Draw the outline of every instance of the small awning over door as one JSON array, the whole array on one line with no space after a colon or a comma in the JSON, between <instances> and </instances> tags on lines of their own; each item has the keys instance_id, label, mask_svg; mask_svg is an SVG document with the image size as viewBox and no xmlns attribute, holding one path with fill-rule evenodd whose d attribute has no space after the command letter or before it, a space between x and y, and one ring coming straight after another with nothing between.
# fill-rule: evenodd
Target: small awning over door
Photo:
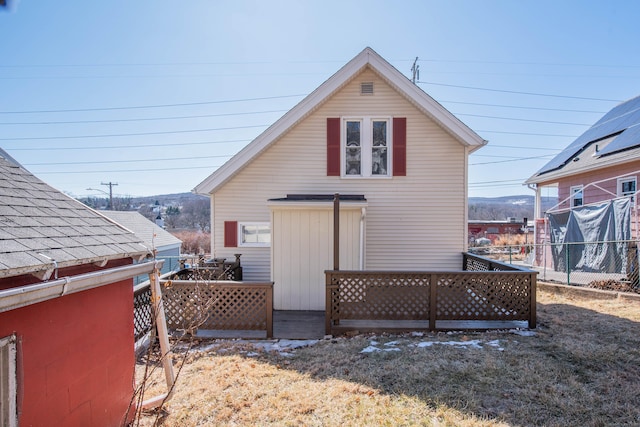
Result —
<instances>
[{"instance_id":1,"label":"small awning over door","mask_svg":"<svg viewBox=\"0 0 640 427\"><path fill-rule=\"evenodd\" d=\"M272 279L274 283L274 310L325 310L325 280L324 271L333 268L333 196L315 196L289 196L285 199L270 200L272 241L271 250ZM367 203L363 196L341 196L340 211L340 268L346 270L358 270L364 255L360 245L364 240L364 214Z\"/></svg>"}]
</instances>

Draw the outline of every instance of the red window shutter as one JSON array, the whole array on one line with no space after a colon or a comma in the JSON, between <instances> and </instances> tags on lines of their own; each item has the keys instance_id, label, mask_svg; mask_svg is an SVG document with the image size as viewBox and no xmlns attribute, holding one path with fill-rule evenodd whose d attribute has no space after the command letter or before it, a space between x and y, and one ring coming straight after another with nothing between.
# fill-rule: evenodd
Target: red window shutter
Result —
<instances>
[{"instance_id":1,"label":"red window shutter","mask_svg":"<svg viewBox=\"0 0 640 427\"><path fill-rule=\"evenodd\" d=\"M393 176L406 176L406 118L393 118Z\"/></svg>"},{"instance_id":2,"label":"red window shutter","mask_svg":"<svg viewBox=\"0 0 640 427\"><path fill-rule=\"evenodd\" d=\"M238 225L237 221L224 221L224 247L236 247L238 246L237 242L238 238Z\"/></svg>"},{"instance_id":3,"label":"red window shutter","mask_svg":"<svg viewBox=\"0 0 640 427\"><path fill-rule=\"evenodd\" d=\"M327 118L327 176L340 176L340 118Z\"/></svg>"}]
</instances>

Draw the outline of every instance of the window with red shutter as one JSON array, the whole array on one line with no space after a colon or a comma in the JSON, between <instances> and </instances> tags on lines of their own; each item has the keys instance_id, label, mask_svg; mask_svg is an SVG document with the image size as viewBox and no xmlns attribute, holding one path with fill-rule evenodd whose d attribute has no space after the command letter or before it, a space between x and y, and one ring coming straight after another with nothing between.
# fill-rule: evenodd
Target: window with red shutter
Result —
<instances>
[{"instance_id":1,"label":"window with red shutter","mask_svg":"<svg viewBox=\"0 0 640 427\"><path fill-rule=\"evenodd\" d=\"M345 178L362 178L400 176L406 176L406 118L400 117L393 118L359 117L345 117L341 118L327 118L327 176L341 176ZM390 124L392 128L392 135L387 134ZM388 164L390 154L392 154L392 165Z\"/></svg>"},{"instance_id":2,"label":"window with red shutter","mask_svg":"<svg viewBox=\"0 0 640 427\"><path fill-rule=\"evenodd\" d=\"M406 176L406 118L398 118L393 118L393 167L392 171L394 176Z\"/></svg>"},{"instance_id":3,"label":"window with red shutter","mask_svg":"<svg viewBox=\"0 0 640 427\"><path fill-rule=\"evenodd\" d=\"M340 156L341 147L340 142L340 137L341 123L340 118L327 118L327 176L340 176L341 161Z\"/></svg>"},{"instance_id":4,"label":"window with red shutter","mask_svg":"<svg viewBox=\"0 0 640 427\"><path fill-rule=\"evenodd\" d=\"M237 221L224 221L224 247L238 247L237 241L238 237L238 225Z\"/></svg>"}]
</instances>

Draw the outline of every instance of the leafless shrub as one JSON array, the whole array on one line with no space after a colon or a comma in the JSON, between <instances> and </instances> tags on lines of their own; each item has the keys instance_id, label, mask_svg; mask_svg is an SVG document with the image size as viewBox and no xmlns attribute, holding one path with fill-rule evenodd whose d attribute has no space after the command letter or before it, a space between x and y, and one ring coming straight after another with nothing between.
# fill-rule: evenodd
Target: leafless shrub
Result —
<instances>
[{"instance_id":1,"label":"leafless shrub","mask_svg":"<svg viewBox=\"0 0 640 427\"><path fill-rule=\"evenodd\" d=\"M191 231L172 231L170 233L182 241L181 252L187 254L200 254L204 253L207 254L211 252L211 234L207 232Z\"/></svg>"}]
</instances>

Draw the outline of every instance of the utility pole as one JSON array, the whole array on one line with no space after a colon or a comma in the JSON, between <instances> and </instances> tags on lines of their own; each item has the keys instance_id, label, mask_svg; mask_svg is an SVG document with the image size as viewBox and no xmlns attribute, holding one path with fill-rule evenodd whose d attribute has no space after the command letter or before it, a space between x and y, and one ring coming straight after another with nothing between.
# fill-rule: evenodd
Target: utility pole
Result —
<instances>
[{"instance_id":1,"label":"utility pole","mask_svg":"<svg viewBox=\"0 0 640 427\"><path fill-rule=\"evenodd\" d=\"M418 57L416 57L411 69L412 73L412 81L415 85L416 84L416 80L419 80L419 65L417 64L418 60Z\"/></svg>"},{"instance_id":2,"label":"utility pole","mask_svg":"<svg viewBox=\"0 0 640 427\"><path fill-rule=\"evenodd\" d=\"M110 182L106 183L105 182L101 182L101 185L109 186L109 210L112 210L113 208L113 195L112 190L113 186L117 186L119 184Z\"/></svg>"}]
</instances>

